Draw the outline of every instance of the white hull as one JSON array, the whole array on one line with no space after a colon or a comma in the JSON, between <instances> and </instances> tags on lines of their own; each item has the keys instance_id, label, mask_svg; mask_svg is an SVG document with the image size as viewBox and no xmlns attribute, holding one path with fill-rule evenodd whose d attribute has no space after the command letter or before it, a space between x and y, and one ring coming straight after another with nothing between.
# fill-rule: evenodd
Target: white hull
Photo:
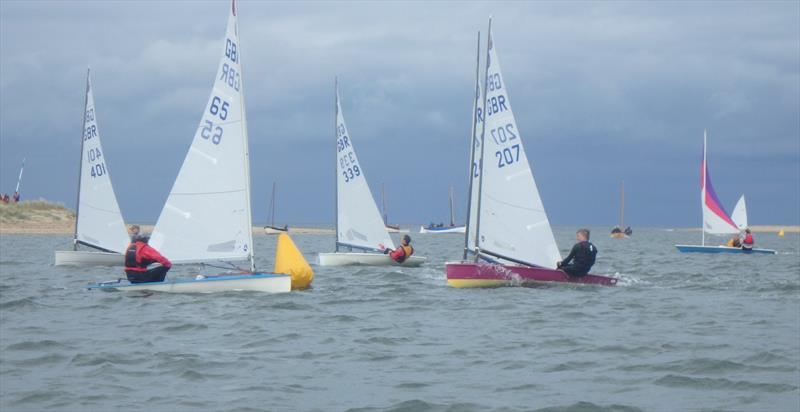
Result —
<instances>
[{"instance_id":1,"label":"white hull","mask_svg":"<svg viewBox=\"0 0 800 412\"><path fill-rule=\"evenodd\" d=\"M201 279L187 279L183 278L168 279L164 282L159 282L132 284L126 281L107 282L89 286L89 289L97 289L127 291L147 291L171 293L208 293L238 291L253 291L271 293L282 293L291 291L291 277L283 274L260 274L211 277Z\"/></svg>"},{"instance_id":2,"label":"white hull","mask_svg":"<svg viewBox=\"0 0 800 412\"><path fill-rule=\"evenodd\" d=\"M288 233L288 227L285 231L281 228L277 228L269 226L265 226L264 228L265 234L270 235L285 233Z\"/></svg>"},{"instance_id":3,"label":"white hull","mask_svg":"<svg viewBox=\"0 0 800 412\"><path fill-rule=\"evenodd\" d=\"M124 257L122 254L97 251L55 251L55 266L124 266Z\"/></svg>"},{"instance_id":4,"label":"white hull","mask_svg":"<svg viewBox=\"0 0 800 412\"><path fill-rule=\"evenodd\" d=\"M386 254L374 253L363 253L353 252L341 253L319 253L319 262L320 266L347 266L354 265L377 266L393 266L416 267L420 266L426 261L426 257L412 256L405 260L402 264L398 264Z\"/></svg>"},{"instance_id":5,"label":"white hull","mask_svg":"<svg viewBox=\"0 0 800 412\"><path fill-rule=\"evenodd\" d=\"M421 225L419 233L442 234L462 234L466 233L466 226L445 227L439 228L427 228Z\"/></svg>"}]
</instances>

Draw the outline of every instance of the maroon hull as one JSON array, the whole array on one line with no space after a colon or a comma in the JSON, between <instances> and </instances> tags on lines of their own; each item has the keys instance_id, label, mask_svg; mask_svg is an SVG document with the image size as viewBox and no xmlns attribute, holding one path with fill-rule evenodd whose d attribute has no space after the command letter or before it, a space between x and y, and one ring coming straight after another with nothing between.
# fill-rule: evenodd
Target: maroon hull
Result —
<instances>
[{"instance_id":1,"label":"maroon hull","mask_svg":"<svg viewBox=\"0 0 800 412\"><path fill-rule=\"evenodd\" d=\"M524 266L466 262L446 263L446 273L449 285L459 288L478 287L523 286L527 283L555 282L612 286L617 283L617 278L589 274L581 277L570 277L564 272L559 270Z\"/></svg>"}]
</instances>

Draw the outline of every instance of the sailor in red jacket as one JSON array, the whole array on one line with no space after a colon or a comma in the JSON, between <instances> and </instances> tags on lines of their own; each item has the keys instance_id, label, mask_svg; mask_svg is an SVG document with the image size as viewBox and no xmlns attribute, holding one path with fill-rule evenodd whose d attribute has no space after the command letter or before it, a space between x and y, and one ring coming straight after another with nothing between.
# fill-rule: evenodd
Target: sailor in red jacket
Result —
<instances>
[{"instance_id":1,"label":"sailor in red jacket","mask_svg":"<svg viewBox=\"0 0 800 412\"><path fill-rule=\"evenodd\" d=\"M392 259L397 263L401 264L409 257L413 255L414 251L413 247L410 245L411 239L409 235L404 235L402 239L401 244L397 249L393 251L387 248L383 250L385 254L389 254Z\"/></svg>"},{"instance_id":2,"label":"sailor in red jacket","mask_svg":"<svg viewBox=\"0 0 800 412\"><path fill-rule=\"evenodd\" d=\"M171 267L171 262L160 254L157 250L148 245L149 237L141 235L136 235L128 246L125 255L125 271L128 279L131 283L162 282ZM161 265L148 270L147 266L153 263L160 263Z\"/></svg>"},{"instance_id":3,"label":"sailor in red jacket","mask_svg":"<svg viewBox=\"0 0 800 412\"><path fill-rule=\"evenodd\" d=\"M752 250L752 249L754 245L754 240L750 229L746 227L745 231L745 235L741 243L742 250L743 249L748 250Z\"/></svg>"}]
</instances>

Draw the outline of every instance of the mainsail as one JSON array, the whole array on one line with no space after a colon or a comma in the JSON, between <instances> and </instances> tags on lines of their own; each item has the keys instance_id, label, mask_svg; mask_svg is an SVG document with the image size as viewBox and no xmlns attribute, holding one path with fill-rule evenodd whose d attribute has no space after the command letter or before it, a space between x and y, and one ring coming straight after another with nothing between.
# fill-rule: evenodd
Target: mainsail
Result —
<instances>
[{"instance_id":1,"label":"mainsail","mask_svg":"<svg viewBox=\"0 0 800 412\"><path fill-rule=\"evenodd\" d=\"M230 261L251 259L251 269L253 248L250 197L249 160L241 65L241 56L235 4L232 4L228 18L226 35L213 88L188 152L156 225L150 243L171 260L178 263L210 261Z\"/></svg>"},{"instance_id":2,"label":"mainsail","mask_svg":"<svg viewBox=\"0 0 800 412\"><path fill-rule=\"evenodd\" d=\"M129 240L125 226L110 179L108 167L105 163L105 157L101 144L99 130L97 123L93 94L89 70L87 70L86 90L81 149L80 176L79 181L76 223L74 237L74 242L106 251L124 253Z\"/></svg>"},{"instance_id":3,"label":"mainsail","mask_svg":"<svg viewBox=\"0 0 800 412\"><path fill-rule=\"evenodd\" d=\"M701 168L701 204L703 215L703 230L705 233L722 235L740 233L736 225L731 219L718 198L711 182L707 160L707 134L704 129L704 137L703 156Z\"/></svg>"},{"instance_id":4,"label":"mainsail","mask_svg":"<svg viewBox=\"0 0 800 412\"><path fill-rule=\"evenodd\" d=\"M490 20L488 39L487 62L484 84L485 98L485 116L481 134L482 150L479 210L477 225L478 246L482 254L502 260L531 265L554 268L561 258L524 149L522 139L513 114L492 36Z\"/></svg>"},{"instance_id":5,"label":"mainsail","mask_svg":"<svg viewBox=\"0 0 800 412\"><path fill-rule=\"evenodd\" d=\"M337 159L337 252L340 245L366 250L378 250L382 247L394 248L394 244L387 231L364 175L364 171L359 162L354 149L352 140L348 132L342 113L337 82L336 93L336 123Z\"/></svg>"}]
</instances>

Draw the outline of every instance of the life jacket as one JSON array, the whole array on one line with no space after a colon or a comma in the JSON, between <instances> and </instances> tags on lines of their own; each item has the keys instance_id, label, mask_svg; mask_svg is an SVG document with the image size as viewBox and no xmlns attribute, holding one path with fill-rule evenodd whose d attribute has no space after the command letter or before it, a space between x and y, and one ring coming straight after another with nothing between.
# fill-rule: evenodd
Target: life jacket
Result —
<instances>
[{"instance_id":1,"label":"life jacket","mask_svg":"<svg viewBox=\"0 0 800 412\"><path fill-rule=\"evenodd\" d=\"M413 247L409 245L401 245L400 248L404 251L403 255L396 258L395 257L395 261L398 263L403 263L406 259L412 255L413 255L414 251Z\"/></svg>"},{"instance_id":2,"label":"life jacket","mask_svg":"<svg viewBox=\"0 0 800 412\"><path fill-rule=\"evenodd\" d=\"M143 261L140 255L140 251L146 244L142 242L133 242L128 245L125 255L125 271L143 272L147 272L147 266L153 262Z\"/></svg>"},{"instance_id":3,"label":"life jacket","mask_svg":"<svg viewBox=\"0 0 800 412\"><path fill-rule=\"evenodd\" d=\"M742 247L747 248L752 248L754 242L752 234L747 234L742 242Z\"/></svg>"}]
</instances>

